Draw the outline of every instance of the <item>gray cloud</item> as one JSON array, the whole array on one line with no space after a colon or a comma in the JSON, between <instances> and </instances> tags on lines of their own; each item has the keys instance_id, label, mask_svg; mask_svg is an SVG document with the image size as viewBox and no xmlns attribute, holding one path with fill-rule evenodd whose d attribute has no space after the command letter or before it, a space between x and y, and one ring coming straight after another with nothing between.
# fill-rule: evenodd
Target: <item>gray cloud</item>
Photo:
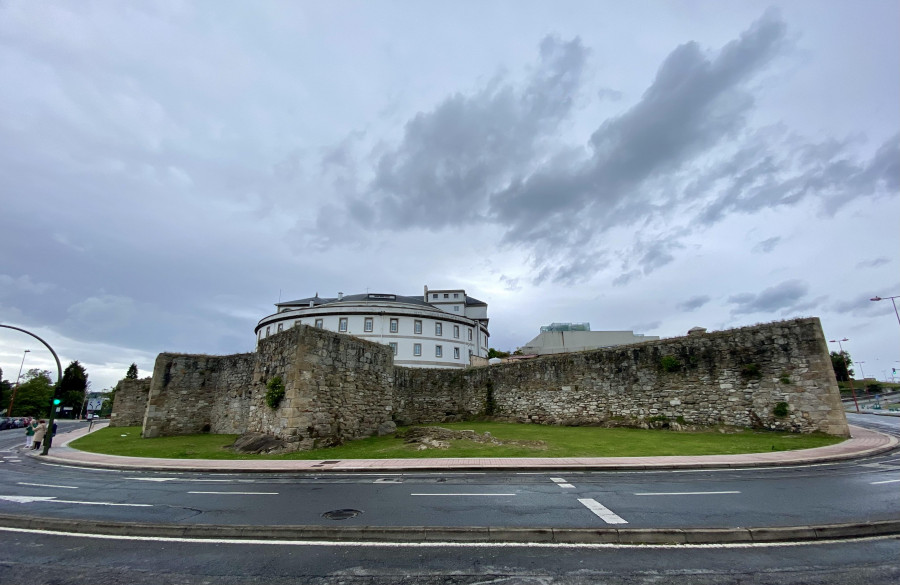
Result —
<instances>
[{"instance_id":1,"label":"gray cloud","mask_svg":"<svg viewBox=\"0 0 900 585\"><path fill-rule=\"evenodd\" d=\"M529 250L536 285L547 281L572 285L607 267L601 234L607 229L638 224L651 226L641 231L632 251L644 276L674 261L687 231L660 233L652 226L675 214L694 213L693 225L708 226L733 213L750 213L778 205L792 205L807 197L820 198L823 210L831 214L842 199L888 192L897 181L900 137L887 141L870 161L852 161L847 155L848 141L829 140L810 145L777 127L747 130L747 120L754 107L753 83L788 46L785 23L771 10L715 54L706 54L695 41L683 44L669 54L640 100L622 114L606 120L594 130L585 148L566 147L551 140L572 111L575 95L579 94L588 51L577 38L567 42L551 37L543 39L535 72L520 86L496 78L475 93L450 95L432 111L419 113L407 122L399 145L383 149L374 160L371 180L357 188L355 183L339 188L343 202L324 207L318 214L318 233L328 241L346 221L369 230L441 229L470 223L492 223L502 235L501 245ZM641 276L628 265L612 283L619 287ZM328 165L347 161L343 143L327 155ZM769 252L780 241L776 236L759 244L758 251Z\"/></svg>"},{"instance_id":2,"label":"gray cloud","mask_svg":"<svg viewBox=\"0 0 900 585\"><path fill-rule=\"evenodd\" d=\"M804 282L797 280L789 280L765 289L758 294L746 293L737 294L728 298L728 302L736 305L732 311L735 314L762 313L775 313L810 308L810 304L801 302L808 292L809 286Z\"/></svg>"},{"instance_id":3,"label":"gray cloud","mask_svg":"<svg viewBox=\"0 0 900 585\"><path fill-rule=\"evenodd\" d=\"M568 116L579 88L587 52L578 38L567 42L549 36L540 43L539 63L530 78L520 88L496 78L474 95L468 96L458 93L447 98L432 111L418 114L406 123L402 140L398 146L382 154L375 163L374 177L365 192L350 203L357 221L367 215L375 227L401 229L420 227L435 229L483 220L485 198L508 181L517 169L535 164L534 158L545 153L538 147L556 131L559 122Z\"/></svg>"},{"instance_id":4,"label":"gray cloud","mask_svg":"<svg viewBox=\"0 0 900 585\"><path fill-rule=\"evenodd\" d=\"M856 264L856 268L876 268L883 265L890 263L890 259L886 257L879 257L871 260L862 261Z\"/></svg>"},{"instance_id":5,"label":"gray cloud","mask_svg":"<svg viewBox=\"0 0 900 585\"><path fill-rule=\"evenodd\" d=\"M712 299L707 295L699 295L690 298L678 304L677 308L686 312L691 312L705 305Z\"/></svg>"},{"instance_id":6,"label":"gray cloud","mask_svg":"<svg viewBox=\"0 0 900 585\"><path fill-rule=\"evenodd\" d=\"M781 237L776 237L769 238L758 243L753 247L753 252L758 253L768 253L772 251L781 241Z\"/></svg>"}]
</instances>

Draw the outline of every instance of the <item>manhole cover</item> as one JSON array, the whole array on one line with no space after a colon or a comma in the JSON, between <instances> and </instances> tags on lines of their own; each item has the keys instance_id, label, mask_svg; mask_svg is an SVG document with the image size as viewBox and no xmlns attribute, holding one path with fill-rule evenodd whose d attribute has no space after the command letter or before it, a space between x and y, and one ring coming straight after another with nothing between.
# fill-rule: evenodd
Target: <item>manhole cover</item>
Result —
<instances>
[{"instance_id":1,"label":"manhole cover","mask_svg":"<svg viewBox=\"0 0 900 585\"><path fill-rule=\"evenodd\" d=\"M335 520L343 520L355 517L363 512L358 510L352 509L341 509L339 510L335 510L323 513L322 516L328 519Z\"/></svg>"}]
</instances>

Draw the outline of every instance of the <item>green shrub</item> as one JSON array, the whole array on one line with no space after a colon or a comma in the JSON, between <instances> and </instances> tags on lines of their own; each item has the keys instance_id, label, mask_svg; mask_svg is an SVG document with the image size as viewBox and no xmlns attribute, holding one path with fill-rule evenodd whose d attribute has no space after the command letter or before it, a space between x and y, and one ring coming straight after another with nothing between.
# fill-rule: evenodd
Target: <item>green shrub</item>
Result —
<instances>
[{"instance_id":1,"label":"green shrub","mask_svg":"<svg viewBox=\"0 0 900 585\"><path fill-rule=\"evenodd\" d=\"M677 371L681 369L682 365L680 361L677 357L670 355L666 355L661 358L660 363L663 370L667 372L673 372Z\"/></svg>"},{"instance_id":2,"label":"green shrub","mask_svg":"<svg viewBox=\"0 0 900 585\"><path fill-rule=\"evenodd\" d=\"M285 395L285 388L281 377L275 376L266 383L267 390L265 398L266 403L271 409L277 409Z\"/></svg>"},{"instance_id":3,"label":"green shrub","mask_svg":"<svg viewBox=\"0 0 900 585\"><path fill-rule=\"evenodd\" d=\"M789 406L787 402L777 402L773 409L773 414L777 417L781 418L787 416L789 411L787 406Z\"/></svg>"},{"instance_id":4,"label":"green shrub","mask_svg":"<svg viewBox=\"0 0 900 585\"><path fill-rule=\"evenodd\" d=\"M754 363L750 363L742 365L741 373L744 377L751 378L758 378L760 375L760 368L758 364Z\"/></svg>"},{"instance_id":5,"label":"green shrub","mask_svg":"<svg viewBox=\"0 0 900 585\"><path fill-rule=\"evenodd\" d=\"M788 385L792 384L792 379L791 381L790 375L787 371L783 371L780 376L779 381L783 384Z\"/></svg>"}]
</instances>

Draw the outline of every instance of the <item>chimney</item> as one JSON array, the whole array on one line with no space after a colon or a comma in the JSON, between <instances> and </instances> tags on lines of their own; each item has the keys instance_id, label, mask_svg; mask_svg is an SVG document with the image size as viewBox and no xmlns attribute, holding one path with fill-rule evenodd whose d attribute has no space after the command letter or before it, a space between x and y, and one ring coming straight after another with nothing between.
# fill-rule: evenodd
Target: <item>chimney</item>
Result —
<instances>
[{"instance_id":1,"label":"chimney","mask_svg":"<svg viewBox=\"0 0 900 585\"><path fill-rule=\"evenodd\" d=\"M342 292L338 292L338 301L342 301L343 297L343 293Z\"/></svg>"},{"instance_id":2,"label":"chimney","mask_svg":"<svg viewBox=\"0 0 900 585\"><path fill-rule=\"evenodd\" d=\"M426 284L424 287L424 296L423 301L426 302L428 301L428 288Z\"/></svg>"}]
</instances>

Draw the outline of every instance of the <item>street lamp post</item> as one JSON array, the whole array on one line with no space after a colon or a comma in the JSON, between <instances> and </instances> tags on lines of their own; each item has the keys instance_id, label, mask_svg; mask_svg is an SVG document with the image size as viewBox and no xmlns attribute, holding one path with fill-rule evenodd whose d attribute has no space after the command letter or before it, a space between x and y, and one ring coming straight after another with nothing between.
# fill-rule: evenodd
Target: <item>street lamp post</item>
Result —
<instances>
[{"instance_id":1,"label":"street lamp post","mask_svg":"<svg viewBox=\"0 0 900 585\"><path fill-rule=\"evenodd\" d=\"M891 296L882 298L882 297L876 295L876 296L870 299L870 301L879 301L887 299L891 299L899 324L900 322L900 313L897 308L895 300L896 298L900 298L900 296Z\"/></svg>"},{"instance_id":2,"label":"street lamp post","mask_svg":"<svg viewBox=\"0 0 900 585\"><path fill-rule=\"evenodd\" d=\"M20 366L20 369L17 377L16 384L11 394L11 398L9 406L7 411L7 415L11 417L12 415L12 410L17 391L20 381L23 367L26 355L31 351L25 348Z\"/></svg>"},{"instance_id":3,"label":"street lamp post","mask_svg":"<svg viewBox=\"0 0 900 585\"><path fill-rule=\"evenodd\" d=\"M860 410L855 392L852 381L852 377L849 372L849 369L847 365L845 355L842 346L842 341L850 341L846 338L839 340L831 340L828 342L833 343L837 342L839 345L841 358L844 364L845 370L847 374L853 400L856 408L856 412L859 414Z\"/></svg>"},{"instance_id":4,"label":"street lamp post","mask_svg":"<svg viewBox=\"0 0 900 585\"><path fill-rule=\"evenodd\" d=\"M40 341L51 353L55 359L58 371L57 381L55 385L51 407L48 426L48 432L43 443L43 449L40 455L46 456L51 446L53 434L52 432L56 406L60 403L56 397L62 378L62 368L57 354L49 344L37 335L27 330L17 327L8 325L0 324L0 328L7 328L22 332Z\"/></svg>"},{"instance_id":5,"label":"street lamp post","mask_svg":"<svg viewBox=\"0 0 900 585\"><path fill-rule=\"evenodd\" d=\"M863 379L864 390L867 400L870 400L870 396L868 388L868 384L866 382L866 377L862 365L866 361L857 361L856 364L859 365Z\"/></svg>"}]
</instances>

